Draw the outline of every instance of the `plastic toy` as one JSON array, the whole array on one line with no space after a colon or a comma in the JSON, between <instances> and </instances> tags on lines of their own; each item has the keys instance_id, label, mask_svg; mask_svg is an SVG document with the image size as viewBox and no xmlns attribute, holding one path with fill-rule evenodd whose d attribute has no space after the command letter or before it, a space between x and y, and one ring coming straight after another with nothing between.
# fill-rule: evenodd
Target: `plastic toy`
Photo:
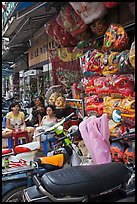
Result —
<instances>
[{"instance_id":1,"label":"plastic toy","mask_svg":"<svg viewBox=\"0 0 137 204\"><path fill-rule=\"evenodd\" d=\"M66 108L66 101L64 97L63 96L59 96L58 98L57 96L55 103L56 109L61 109Z\"/></svg>"},{"instance_id":2,"label":"plastic toy","mask_svg":"<svg viewBox=\"0 0 137 204\"><path fill-rule=\"evenodd\" d=\"M121 51L126 48L126 47L128 43L128 36L124 29L121 25L115 24L111 24L105 33L104 38L103 47L101 48L105 51L110 50L117 51Z\"/></svg>"},{"instance_id":3,"label":"plastic toy","mask_svg":"<svg viewBox=\"0 0 137 204\"><path fill-rule=\"evenodd\" d=\"M121 162L123 160L124 150L125 150L125 146L119 142L112 142L111 145L110 150L112 158L112 161L119 162Z\"/></svg>"}]
</instances>

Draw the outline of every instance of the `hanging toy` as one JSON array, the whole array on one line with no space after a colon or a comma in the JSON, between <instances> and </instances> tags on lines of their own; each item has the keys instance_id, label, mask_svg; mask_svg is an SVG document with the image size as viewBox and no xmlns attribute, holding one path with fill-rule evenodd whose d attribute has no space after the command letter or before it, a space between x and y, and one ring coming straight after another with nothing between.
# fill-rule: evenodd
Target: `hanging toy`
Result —
<instances>
[{"instance_id":1,"label":"hanging toy","mask_svg":"<svg viewBox=\"0 0 137 204\"><path fill-rule=\"evenodd\" d=\"M110 150L112 158L112 161L117 162L121 162L123 159L124 152L125 148L125 146L119 142L112 142L111 145Z\"/></svg>"},{"instance_id":2,"label":"hanging toy","mask_svg":"<svg viewBox=\"0 0 137 204\"><path fill-rule=\"evenodd\" d=\"M134 41L131 46L129 53L129 59L130 63L135 70L135 41Z\"/></svg>"},{"instance_id":3,"label":"hanging toy","mask_svg":"<svg viewBox=\"0 0 137 204\"><path fill-rule=\"evenodd\" d=\"M105 33L104 38L103 47L101 48L105 51L110 50L117 51L121 51L125 49L128 44L129 38L128 40L128 36L124 29L121 25L115 24L111 24Z\"/></svg>"},{"instance_id":4,"label":"hanging toy","mask_svg":"<svg viewBox=\"0 0 137 204\"><path fill-rule=\"evenodd\" d=\"M130 147L128 147L125 151L123 155L123 160L126 165L128 162L130 163L134 161L135 161L135 154L134 150Z\"/></svg>"}]
</instances>

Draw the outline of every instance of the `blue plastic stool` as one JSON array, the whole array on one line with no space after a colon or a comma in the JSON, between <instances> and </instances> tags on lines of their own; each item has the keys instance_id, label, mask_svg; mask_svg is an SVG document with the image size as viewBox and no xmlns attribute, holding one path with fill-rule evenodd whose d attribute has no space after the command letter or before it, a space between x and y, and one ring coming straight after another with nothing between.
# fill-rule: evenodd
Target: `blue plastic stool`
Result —
<instances>
[{"instance_id":1,"label":"blue plastic stool","mask_svg":"<svg viewBox=\"0 0 137 204\"><path fill-rule=\"evenodd\" d=\"M47 155L48 151L48 144L50 141L54 143L55 146L56 142L56 138L54 136L53 138L47 139L43 141L44 154Z\"/></svg>"}]
</instances>

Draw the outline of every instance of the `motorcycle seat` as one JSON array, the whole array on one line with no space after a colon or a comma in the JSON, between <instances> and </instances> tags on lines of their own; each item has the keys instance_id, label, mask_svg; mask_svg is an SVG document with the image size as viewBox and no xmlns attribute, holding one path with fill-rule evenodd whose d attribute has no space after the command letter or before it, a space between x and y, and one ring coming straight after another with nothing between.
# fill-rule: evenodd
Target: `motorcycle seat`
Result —
<instances>
[{"instance_id":1,"label":"motorcycle seat","mask_svg":"<svg viewBox=\"0 0 137 204\"><path fill-rule=\"evenodd\" d=\"M14 148L15 153L17 154L25 152L30 152L38 149L39 147L39 142L37 141L28 143L25 144L19 145Z\"/></svg>"},{"instance_id":2,"label":"motorcycle seat","mask_svg":"<svg viewBox=\"0 0 137 204\"><path fill-rule=\"evenodd\" d=\"M121 162L112 162L110 163L93 165L79 166L68 167L63 169L55 170L57 171L48 172L42 176L41 180L42 184L49 192L55 196L64 195L70 195L74 196L79 195L86 195L100 193L116 187L119 185L128 178L128 170L125 165Z\"/></svg>"},{"instance_id":3,"label":"motorcycle seat","mask_svg":"<svg viewBox=\"0 0 137 204\"><path fill-rule=\"evenodd\" d=\"M5 154L13 153L12 149L9 149L5 148L7 149L2 149L2 155L7 155Z\"/></svg>"}]
</instances>

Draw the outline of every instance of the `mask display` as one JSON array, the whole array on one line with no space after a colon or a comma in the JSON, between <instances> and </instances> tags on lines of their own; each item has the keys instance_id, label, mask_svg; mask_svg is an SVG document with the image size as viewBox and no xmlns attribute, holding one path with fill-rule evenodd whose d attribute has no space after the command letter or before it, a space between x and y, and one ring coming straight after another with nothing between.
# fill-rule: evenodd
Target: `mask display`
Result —
<instances>
[{"instance_id":1,"label":"mask display","mask_svg":"<svg viewBox=\"0 0 137 204\"><path fill-rule=\"evenodd\" d=\"M85 100L85 109L87 114L91 112L96 112L98 115L102 115L103 114L104 106L103 102L103 98L100 98L96 95L91 95L93 96L86 97Z\"/></svg>"},{"instance_id":2,"label":"mask display","mask_svg":"<svg viewBox=\"0 0 137 204\"><path fill-rule=\"evenodd\" d=\"M131 66L129 60L129 50L125 50L123 51L119 54L119 58L118 69L119 73L123 73L121 74L126 73L124 74L128 73L126 74L133 72L134 71Z\"/></svg>"},{"instance_id":3,"label":"mask display","mask_svg":"<svg viewBox=\"0 0 137 204\"><path fill-rule=\"evenodd\" d=\"M56 92L55 92L51 94L49 98L48 103L52 105L56 105L55 104L56 99L60 96L60 94Z\"/></svg>"},{"instance_id":4,"label":"mask display","mask_svg":"<svg viewBox=\"0 0 137 204\"><path fill-rule=\"evenodd\" d=\"M60 96L56 99L55 104L56 108L59 109L64 109L66 106L66 101L64 97L62 96Z\"/></svg>"},{"instance_id":5,"label":"mask display","mask_svg":"<svg viewBox=\"0 0 137 204\"><path fill-rule=\"evenodd\" d=\"M105 75L114 74L118 72L118 66L119 52L116 52L108 51L106 52L102 55L100 59L101 69L102 74Z\"/></svg>"},{"instance_id":6,"label":"mask display","mask_svg":"<svg viewBox=\"0 0 137 204\"><path fill-rule=\"evenodd\" d=\"M112 158L112 161L119 162L121 162L123 160L124 150L125 150L125 146L119 142L112 142L110 149L111 154Z\"/></svg>"},{"instance_id":7,"label":"mask display","mask_svg":"<svg viewBox=\"0 0 137 204\"><path fill-rule=\"evenodd\" d=\"M117 51L121 51L126 48L127 44L128 46L128 40L129 42L128 36L124 29L121 25L115 24L111 24L105 33L104 38L103 47L101 48L105 51L110 50Z\"/></svg>"},{"instance_id":8,"label":"mask display","mask_svg":"<svg viewBox=\"0 0 137 204\"><path fill-rule=\"evenodd\" d=\"M130 63L135 70L135 41L134 41L131 46L129 53L129 59Z\"/></svg>"},{"instance_id":9,"label":"mask display","mask_svg":"<svg viewBox=\"0 0 137 204\"><path fill-rule=\"evenodd\" d=\"M135 154L134 150L130 147L128 147L125 151L123 155L123 160L125 164L129 162L131 162L135 161Z\"/></svg>"},{"instance_id":10,"label":"mask display","mask_svg":"<svg viewBox=\"0 0 137 204\"><path fill-rule=\"evenodd\" d=\"M94 49L96 50L92 51L89 57L89 59L86 66L86 70L89 71L100 73L101 73L100 59L103 54L101 51Z\"/></svg>"}]
</instances>

